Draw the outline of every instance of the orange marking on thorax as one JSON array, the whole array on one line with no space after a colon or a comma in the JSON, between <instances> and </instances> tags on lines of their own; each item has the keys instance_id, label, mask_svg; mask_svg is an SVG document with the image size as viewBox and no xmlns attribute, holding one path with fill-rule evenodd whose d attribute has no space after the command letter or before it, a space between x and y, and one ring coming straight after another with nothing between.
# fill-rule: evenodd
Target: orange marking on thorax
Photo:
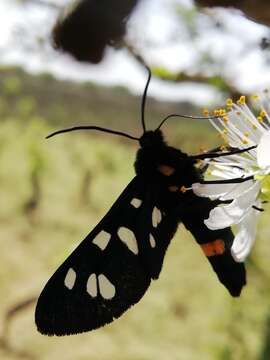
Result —
<instances>
[{"instance_id":1,"label":"orange marking on thorax","mask_svg":"<svg viewBox=\"0 0 270 360\"><path fill-rule=\"evenodd\" d=\"M216 239L218 240L201 245L201 247L206 256L209 257L217 255L222 255L225 251L225 246L223 240L219 239Z\"/></svg>"},{"instance_id":2,"label":"orange marking on thorax","mask_svg":"<svg viewBox=\"0 0 270 360\"><path fill-rule=\"evenodd\" d=\"M159 165L158 167L158 171L162 173L165 176L171 176L175 171L175 169L173 167L166 165L161 164L163 165Z\"/></svg>"}]
</instances>

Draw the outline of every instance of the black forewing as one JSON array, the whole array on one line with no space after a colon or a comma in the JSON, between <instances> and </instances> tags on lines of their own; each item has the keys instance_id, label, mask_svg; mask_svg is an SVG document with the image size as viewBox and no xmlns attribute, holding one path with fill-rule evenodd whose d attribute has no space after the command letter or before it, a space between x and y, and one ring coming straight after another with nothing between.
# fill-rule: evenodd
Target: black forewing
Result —
<instances>
[{"instance_id":1,"label":"black forewing","mask_svg":"<svg viewBox=\"0 0 270 360\"><path fill-rule=\"evenodd\" d=\"M149 187L139 177L135 177L123 192L106 215L59 268L47 283L38 300L36 311L36 323L39 331L44 334L51 335L64 335L78 333L94 329L109 323L119 316L131 306L139 301L149 286L152 278L156 278L161 270L163 259L169 242L173 235L172 230L166 233L165 228L168 221L164 213L162 220L157 226L153 226L153 210L158 205L153 202L158 198L158 187ZM106 247L102 250L95 242L101 232L111 235L109 241L101 244ZM129 242L127 246L120 238L135 233L135 242ZM155 236L155 247L151 247L150 232ZM90 293L87 291L89 282ZM72 273L68 278L68 272Z\"/></svg>"},{"instance_id":2,"label":"black forewing","mask_svg":"<svg viewBox=\"0 0 270 360\"><path fill-rule=\"evenodd\" d=\"M142 218L147 223L145 228L150 229L146 233L143 226L139 226L138 231L139 237L141 240L142 258L145 266L152 279L158 279L162 267L165 254L168 247L177 229L179 221L178 214L168 207L164 208L160 196L160 188L152 186L152 191L148 193L148 200L142 208ZM149 213L149 208L147 204L150 204L151 211Z\"/></svg>"}]
</instances>

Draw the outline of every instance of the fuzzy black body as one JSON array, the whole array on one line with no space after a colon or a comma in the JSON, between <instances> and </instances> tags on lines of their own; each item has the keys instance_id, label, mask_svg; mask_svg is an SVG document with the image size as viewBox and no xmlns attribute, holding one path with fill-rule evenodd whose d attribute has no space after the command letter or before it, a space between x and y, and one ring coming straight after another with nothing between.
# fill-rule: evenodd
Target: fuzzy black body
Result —
<instances>
[{"instance_id":1,"label":"fuzzy black body","mask_svg":"<svg viewBox=\"0 0 270 360\"><path fill-rule=\"evenodd\" d=\"M209 199L196 196L192 191L185 191L185 188L190 188L193 183L198 183L201 179L201 173L195 166L195 160L180 150L166 145L163 139L161 132L148 132L141 138L142 147L138 152L135 165L136 173L143 178L145 183L157 183L159 188L158 195L159 207L166 214L171 221L182 222L187 229L191 232L197 243L201 246L219 279L229 291L232 296L239 296L243 287L246 283L246 276L244 264L235 262L230 251L234 238L233 234L230 228L220 229L215 231L208 229L204 222L208 217L210 212L218 203ZM166 176L159 171L160 167L165 166L174 169L173 173ZM152 137L156 140L149 141ZM224 245L224 249L220 248Z\"/></svg>"},{"instance_id":2,"label":"fuzzy black body","mask_svg":"<svg viewBox=\"0 0 270 360\"><path fill-rule=\"evenodd\" d=\"M55 47L68 53L74 56L77 60L94 63L100 62L102 58L107 45L112 45L120 41L124 36L126 32L126 27L127 21L133 10L139 0L80 0L68 14L59 19L53 31L53 40Z\"/></svg>"},{"instance_id":3,"label":"fuzzy black body","mask_svg":"<svg viewBox=\"0 0 270 360\"><path fill-rule=\"evenodd\" d=\"M67 335L92 330L111 322L129 308L141 299L153 279L158 279L167 248L181 220L194 236L198 244L202 247L219 279L233 296L238 296L245 283L245 265L234 262L230 252L233 236L229 228L217 231L208 230L203 222L212 207L216 205L207 199L199 198L190 191L184 192L191 184L200 180L200 174L194 165L194 160L181 151L166 145L160 130L145 132L140 141L141 147L137 154L135 165L136 175L101 221L59 268L48 282L40 295L36 310L36 324L41 333L49 335Z\"/></svg>"}]
</instances>

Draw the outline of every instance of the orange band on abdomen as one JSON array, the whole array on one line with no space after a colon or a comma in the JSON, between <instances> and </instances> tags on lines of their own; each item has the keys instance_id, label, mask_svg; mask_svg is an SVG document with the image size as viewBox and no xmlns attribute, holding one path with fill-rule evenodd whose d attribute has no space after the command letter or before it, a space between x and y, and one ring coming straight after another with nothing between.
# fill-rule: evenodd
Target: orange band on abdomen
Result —
<instances>
[{"instance_id":1,"label":"orange band on abdomen","mask_svg":"<svg viewBox=\"0 0 270 360\"><path fill-rule=\"evenodd\" d=\"M216 239L218 240L201 245L201 247L206 256L209 257L217 255L222 255L225 251L225 246L223 240L219 239Z\"/></svg>"}]
</instances>

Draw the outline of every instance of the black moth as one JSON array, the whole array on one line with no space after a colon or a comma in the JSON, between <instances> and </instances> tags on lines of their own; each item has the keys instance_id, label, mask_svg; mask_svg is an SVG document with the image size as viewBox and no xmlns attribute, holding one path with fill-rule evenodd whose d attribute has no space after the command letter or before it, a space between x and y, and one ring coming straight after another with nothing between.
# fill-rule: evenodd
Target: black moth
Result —
<instances>
[{"instance_id":1,"label":"black moth","mask_svg":"<svg viewBox=\"0 0 270 360\"><path fill-rule=\"evenodd\" d=\"M222 156L219 152L189 156L181 151L166 144L160 129L165 120L174 115L166 117L155 131L145 131L144 112L146 95L151 76L150 70L142 101L142 116L143 134L139 139L123 133L96 127L78 127L59 131L49 136L64 132L86 128L105 131L138 140L140 147L137 153L135 164L136 175L116 201L106 215L58 269L45 286L38 300L35 316L37 327L42 334L51 335L66 335L80 333L98 328L113 321L141 299L153 279L158 279L168 245L173 237L180 222L191 232L207 257L220 282L226 287L232 296L239 296L246 282L244 264L235 262L230 251L234 237L230 228L214 231L208 229L202 221L208 217L209 211L218 204L206 198L199 198L191 190L187 190L192 184L201 180L201 172L194 166L197 159Z\"/></svg>"}]
</instances>

